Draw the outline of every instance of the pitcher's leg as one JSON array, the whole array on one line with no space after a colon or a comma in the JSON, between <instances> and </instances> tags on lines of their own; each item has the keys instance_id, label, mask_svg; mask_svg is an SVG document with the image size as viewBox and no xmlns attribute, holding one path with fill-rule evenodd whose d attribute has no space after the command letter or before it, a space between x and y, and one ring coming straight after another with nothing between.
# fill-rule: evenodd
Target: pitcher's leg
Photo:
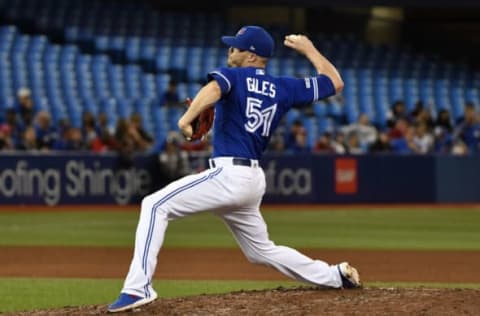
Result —
<instances>
[{"instance_id":1,"label":"pitcher's leg","mask_svg":"<svg viewBox=\"0 0 480 316\"><path fill-rule=\"evenodd\" d=\"M342 287L342 281L337 266L332 266L320 260L314 260L289 247L275 245L269 238L265 221L258 210L250 210L247 209L230 212L216 213L222 217L234 236L245 255L250 262L272 266L284 274L296 280L309 283L320 286L325 286L337 288Z\"/></svg>"},{"instance_id":2,"label":"pitcher's leg","mask_svg":"<svg viewBox=\"0 0 480 316\"><path fill-rule=\"evenodd\" d=\"M217 177L222 169L213 169L194 175L185 177L146 197L142 200L140 217L136 232L134 253L128 274L125 280L122 293L125 293L147 298L155 295L151 284L157 263L157 257L164 240L164 236L168 225L168 221L199 212L219 208L224 201L218 197L222 196Z\"/></svg>"},{"instance_id":3,"label":"pitcher's leg","mask_svg":"<svg viewBox=\"0 0 480 316\"><path fill-rule=\"evenodd\" d=\"M143 297L149 297L154 294L151 284L152 277L156 266L158 253L163 243L165 232L168 225L167 214L161 211L156 210L153 206L155 193L146 197L142 200L140 217L135 236L135 245L133 257L128 274L125 280L122 292Z\"/></svg>"}]
</instances>

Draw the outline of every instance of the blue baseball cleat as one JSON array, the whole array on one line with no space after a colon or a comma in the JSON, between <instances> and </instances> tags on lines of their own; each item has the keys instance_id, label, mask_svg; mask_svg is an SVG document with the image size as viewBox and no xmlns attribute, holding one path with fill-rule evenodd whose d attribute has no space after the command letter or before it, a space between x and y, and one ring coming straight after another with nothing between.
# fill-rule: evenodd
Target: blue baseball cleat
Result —
<instances>
[{"instance_id":1,"label":"blue baseball cleat","mask_svg":"<svg viewBox=\"0 0 480 316\"><path fill-rule=\"evenodd\" d=\"M339 264L338 263L337 267L342 280L342 288L347 289L357 288L361 288L362 286L359 275L358 271L347 262L343 262Z\"/></svg>"},{"instance_id":2,"label":"blue baseball cleat","mask_svg":"<svg viewBox=\"0 0 480 316\"><path fill-rule=\"evenodd\" d=\"M129 310L148 304L152 302L157 298L157 294L155 292L150 298L145 298L125 293L121 293L117 300L115 302L108 306L108 312L112 313L125 311Z\"/></svg>"}]
</instances>

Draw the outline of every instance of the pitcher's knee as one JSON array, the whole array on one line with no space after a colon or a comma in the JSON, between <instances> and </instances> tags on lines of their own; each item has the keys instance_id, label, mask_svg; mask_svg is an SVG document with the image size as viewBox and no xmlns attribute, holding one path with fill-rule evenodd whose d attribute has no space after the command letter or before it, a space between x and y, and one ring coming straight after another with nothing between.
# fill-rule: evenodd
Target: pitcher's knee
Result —
<instances>
[{"instance_id":1,"label":"pitcher's knee","mask_svg":"<svg viewBox=\"0 0 480 316\"><path fill-rule=\"evenodd\" d=\"M263 264L264 261L263 260L261 257L255 254L246 254L246 257L249 262L253 264Z\"/></svg>"},{"instance_id":2,"label":"pitcher's knee","mask_svg":"<svg viewBox=\"0 0 480 316\"><path fill-rule=\"evenodd\" d=\"M245 252L245 255L247 259L250 263L256 264L269 265L269 263L268 256L260 251L256 250L258 251L251 251Z\"/></svg>"},{"instance_id":3,"label":"pitcher's knee","mask_svg":"<svg viewBox=\"0 0 480 316\"><path fill-rule=\"evenodd\" d=\"M160 203L158 196L159 195L151 194L146 196L142 199L141 206L141 212L147 214L151 214L154 210L158 216L161 216L165 218L168 218L172 211L172 210L168 203Z\"/></svg>"},{"instance_id":4,"label":"pitcher's knee","mask_svg":"<svg viewBox=\"0 0 480 316\"><path fill-rule=\"evenodd\" d=\"M151 209L155 203L153 196L154 195L146 195L142 200L141 204L141 208L142 210L147 209Z\"/></svg>"}]
</instances>

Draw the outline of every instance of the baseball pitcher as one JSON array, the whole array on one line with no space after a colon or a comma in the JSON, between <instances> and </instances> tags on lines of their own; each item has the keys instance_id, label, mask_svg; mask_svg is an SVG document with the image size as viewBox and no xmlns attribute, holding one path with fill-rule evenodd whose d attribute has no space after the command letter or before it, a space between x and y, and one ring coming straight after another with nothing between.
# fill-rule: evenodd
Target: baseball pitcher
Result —
<instances>
[{"instance_id":1,"label":"baseball pitcher","mask_svg":"<svg viewBox=\"0 0 480 316\"><path fill-rule=\"evenodd\" d=\"M268 32L257 26L246 26L241 28L235 36L224 36L221 41L228 46L228 67L213 70L208 75L209 82L198 92L188 109L178 122L178 126L188 140L196 133L191 123L213 106L215 110L213 129L213 153L209 163L210 168L197 174L187 176L142 199L140 217L136 233L135 248L131 265L119 298L107 308L109 312L118 312L132 309L149 303L156 299L157 295L152 286L152 279L157 263L157 257L163 242L166 229L169 221L203 211L210 211L220 217L233 234L241 249L250 262L267 265L296 280L315 285L336 288L356 288L361 286L357 270L345 262L334 265L318 260L314 260L290 248L277 245L269 239L266 224L259 209L266 187L265 175L259 162L272 134L286 112L292 107L310 104L320 99L331 96L342 90L343 82L335 67L320 53L305 35L290 35L285 37L284 44L306 57L316 69L317 75L305 78L271 77L265 70L268 60L274 53L274 40Z\"/></svg>"}]
</instances>

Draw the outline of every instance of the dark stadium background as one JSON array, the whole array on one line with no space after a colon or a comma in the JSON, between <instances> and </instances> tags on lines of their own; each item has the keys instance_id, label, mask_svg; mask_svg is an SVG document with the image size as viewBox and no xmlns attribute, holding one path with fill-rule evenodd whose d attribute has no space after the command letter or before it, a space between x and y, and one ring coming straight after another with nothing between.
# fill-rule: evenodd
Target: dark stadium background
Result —
<instances>
[{"instance_id":1,"label":"dark stadium background","mask_svg":"<svg viewBox=\"0 0 480 316\"><path fill-rule=\"evenodd\" d=\"M194 95L205 81L205 73L225 62L226 50L218 40L221 35L235 33L241 25L260 24L269 29L277 41L277 51L269 66L272 74L306 76L312 74L312 67L299 56L281 46L284 34L301 33L309 35L319 49L338 66L347 85L339 97L315 104L309 109L292 110L274 138L263 163L270 178L267 202L337 203L416 202L479 202L478 153L480 149L480 65L478 58L480 51L480 4L476 1L228 1L217 3L189 3L185 1L139 1L117 0L64 1L4 0L0 2L1 40L0 89L1 150L0 200L8 204L79 203L135 203L144 193L158 188L183 174L203 169L209 153L209 141L191 144L182 142L175 124L184 109L181 101ZM30 123L18 122L21 115L17 97L22 88L28 89L35 108ZM355 133L349 133L364 113L377 136L374 143L366 143ZM176 82L180 105L163 106L163 95L172 79ZM405 106L406 129L398 135L393 107L400 100ZM36 115L44 109L50 116L49 131L40 131ZM166 166L169 151L179 155L186 165ZM30 124L36 143L24 143L24 132ZM437 121L442 112L449 112L448 128ZM17 124L7 125L8 114L17 113ZM90 129L86 128L83 115L90 111ZM136 121L141 120L135 138L130 132ZM149 174L142 180L125 174ZM422 129L426 129L427 141L422 144ZM471 114L472 123L466 123L466 112ZM85 186L79 193L71 187ZM106 125L99 126L101 116Z\"/></svg>"}]
</instances>

